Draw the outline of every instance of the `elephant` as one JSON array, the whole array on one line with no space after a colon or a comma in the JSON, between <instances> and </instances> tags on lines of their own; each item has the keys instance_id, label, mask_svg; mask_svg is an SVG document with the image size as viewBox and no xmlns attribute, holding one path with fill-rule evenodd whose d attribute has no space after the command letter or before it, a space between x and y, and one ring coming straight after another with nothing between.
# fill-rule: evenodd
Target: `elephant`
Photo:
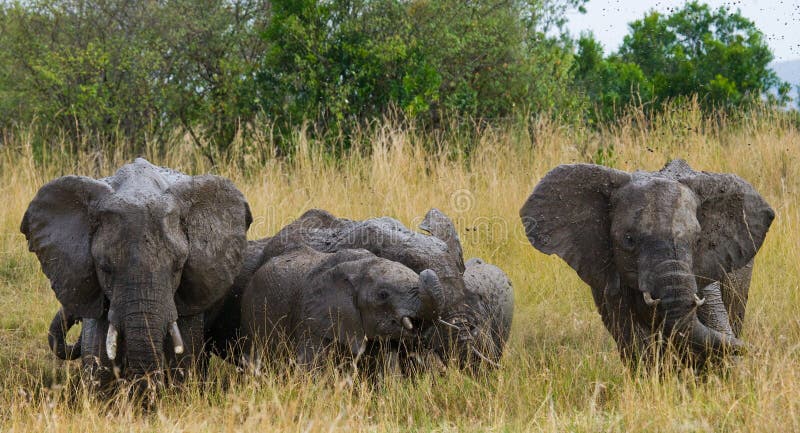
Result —
<instances>
[{"instance_id":1,"label":"elephant","mask_svg":"<svg viewBox=\"0 0 800 433\"><path fill-rule=\"evenodd\" d=\"M307 367L318 365L322 354L328 350L349 356L356 365L366 351L370 342L413 340L424 323L433 321L443 302L442 285L434 271L426 270L418 274L400 263L378 257L368 251L359 249L345 249L330 253L325 253L300 245L272 258L257 270L242 293L240 333L243 337L245 364L258 373L262 360L267 359L274 365L283 365L287 356L298 365Z\"/></svg>"},{"instance_id":2,"label":"elephant","mask_svg":"<svg viewBox=\"0 0 800 433\"><path fill-rule=\"evenodd\" d=\"M605 326L615 340L622 360L629 365L652 366L670 343L677 349L674 353L681 362L700 367L727 354L735 355L743 352L744 344L740 339L747 301L754 256L762 245L776 213L749 183L735 175L694 171L684 160L673 160L656 172L637 171L630 173L592 164L562 165L545 174L519 212L529 241L537 249L547 254L556 254L568 263L591 289L595 303Z\"/></svg>"},{"instance_id":3,"label":"elephant","mask_svg":"<svg viewBox=\"0 0 800 433\"><path fill-rule=\"evenodd\" d=\"M448 217L436 209L432 209L427 213L420 226L432 235L413 232L395 219L387 217L356 221L338 218L323 210L313 209L308 211L273 236L248 242L245 264L228 296L214 308L206 332L208 344L216 354L235 362L241 358L241 346L234 343L241 339L237 326L240 320L242 293L255 272L266 262L299 245L305 245L317 251L328 253L351 249L365 249L379 257L401 263L419 274L428 269L436 274L442 285L444 303L436 313L438 319L426 325L421 331L425 347L414 348L411 352L434 351L446 363L454 352L459 363L464 365L492 358L496 361L499 357L487 357L479 352L490 347L489 353L502 354L502 347L493 347L499 340L487 339L483 341L476 340L493 335L478 328L490 322L480 315L494 310L487 308L479 293L467 289L464 278L465 269L461 247L454 225ZM513 314L513 294L512 304L503 311Z\"/></svg>"},{"instance_id":4,"label":"elephant","mask_svg":"<svg viewBox=\"0 0 800 433\"><path fill-rule=\"evenodd\" d=\"M164 373L172 372L177 380L202 356L204 313L228 292L241 268L246 244L246 232L252 220L248 202L230 180L214 175L190 176L154 165L139 157L132 163L124 165L112 176L101 179L70 175L58 178L41 187L27 208L21 224L30 251L35 253L61 306L51 322L48 340L56 356L63 359L76 359L79 355L93 385L106 390L119 377L141 384L164 384ZM74 346L65 343L65 332L78 321L82 321L81 336Z\"/></svg>"},{"instance_id":5,"label":"elephant","mask_svg":"<svg viewBox=\"0 0 800 433\"><path fill-rule=\"evenodd\" d=\"M478 312L475 317L484 318L484 323L478 323L473 332L480 332L484 334L480 337L476 336L476 342L481 342L479 350L476 354L480 357L487 356L483 360L492 365L496 365L502 356L503 350L508 340L513 319L514 295L513 289L510 279L501 269L478 258L472 258L465 263L464 279L467 291L471 292L479 300L476 305Z\"/></svg>"}]
</instances>

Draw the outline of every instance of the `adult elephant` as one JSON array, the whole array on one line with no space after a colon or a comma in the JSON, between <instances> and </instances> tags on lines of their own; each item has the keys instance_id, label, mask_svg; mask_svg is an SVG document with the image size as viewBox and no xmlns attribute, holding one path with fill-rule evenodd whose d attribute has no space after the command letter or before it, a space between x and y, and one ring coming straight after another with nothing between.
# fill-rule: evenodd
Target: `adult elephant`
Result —
<instances>
[{"instance_id":1,"label":"adult elephant","mask_svg":"<svg viewBox=\"0 0 800 433\"><path fill-rule=\"evenodd\" d=\"M623 360L634 363L644 359L649 366L667 341L677 343L683 358L703 362L711 355L739 351L744 344L739 340L747 301L753 258L763 242L774 216L773 210L751 185L737 176L693 171L683 160L674 160L659 171L628 173L596 165L562 165L549 172L538 184L520 212L527 236L534 247L547 254L556 254L566 261L590 287L604 324L616 341ZM668 339L658 339L660 333Z\"/></svg>"},{"instance_id":2,"label":"adult elephant","mask_svg":"<svg viewBox=\"0 0 800 433\"><path fill-rule=\"evenodd\" d=\"M442 286L435 272L426 269L419 275L400 263L378 257L365 250L340 250L334 253L323 253L301 245L267 261L253 276L242 294L241 313L241 334L243 338L245 357L254 361L246 363L258 372L262 358L279 365L285 365L286 357L302 366L316 365L322 353L331 350L345 355L357 362L372 341L393 342L411 341L417 338L417 332L423 324L434 320L443 303Z\"/></svg>"},{"instance_id":3,"label":"adult elephant","mask_svg":"<svg viewBox=\"0 0 800 433\"><path fill-rule=\"evenodd\" d=\"M229 180L213 175L191 176L156 166L141 158L120 168L113 176L98 180L80 176L65 176L51 181L39 190L26 211L21 226L30 250L36 254L62 307L55 316L50 328L49 344L58 357L70 359L80 355L93 383L106 386L118 375L134 380L147 377L161 383L165 366L182 369L190 366L200 352L203 341L204 312L227 293L241 267L246 241L246 232L252 220L249 207L243 196ZM81 319L83 323L79 347L68 346L63 340L67 329Z\"/></svg>"}]
</instances>

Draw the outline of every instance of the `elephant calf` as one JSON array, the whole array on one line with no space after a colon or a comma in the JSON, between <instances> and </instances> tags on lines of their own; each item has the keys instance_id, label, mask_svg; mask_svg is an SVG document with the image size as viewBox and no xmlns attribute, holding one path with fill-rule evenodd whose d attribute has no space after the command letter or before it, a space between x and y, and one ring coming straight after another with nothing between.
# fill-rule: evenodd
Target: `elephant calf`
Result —
<instances>
[{"instance_id":1,"label":"elephant calf","mask_svg":"<svg viewBox=\"0 0 800 433\"><path fill-rule=\"evenodd\" d=\"M417 331L434 320L443 303L442 284L434 271L426 270L418 274L400 263L378 257L368 251L359 249L346 249L331 253L320 252L303 245L288 249L282 254L269 260L255 272L241 296L241 333L244 343L245 364L257 372L263 359L280 364L287 357L300 365L309 366L316 364L321 354L329 349L354 358L357 363L372 340L395 341L417 338Z\"/></svg>"}]
</instances>

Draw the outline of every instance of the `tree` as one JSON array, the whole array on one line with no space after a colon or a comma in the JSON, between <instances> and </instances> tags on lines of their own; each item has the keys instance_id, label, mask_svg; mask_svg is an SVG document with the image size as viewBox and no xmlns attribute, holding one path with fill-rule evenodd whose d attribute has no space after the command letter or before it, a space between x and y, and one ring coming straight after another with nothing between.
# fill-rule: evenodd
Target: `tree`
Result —
<instances>
[{"instance_id":1,"label":"tree","mask_svg":"<svg viewBox=\"0 0 800 433\"><path fill-rule=\"evenodd\" d=\"M594 38L592 34L583 34L578 41L578 49L573 67L573 72L579 89L583 90L595 109L590 115L591 120L610 120L619 115L623 110L632 105L644 101L650 101L653 97L653 84L645 75L641 68L636 63L623 61L618 55L613 55L603 59L603 48Z\"/></svg>"},{"instance_id":2,"label":"tree","mask_svg":"<svg viewBox=\"0 0 800 433\"><path fill-rule=\"evenodd\" d=\"M667 17L653 10L643 18L630 24L630 34L625 37L618 54L622 61L636 64L653 85L654 96L659 100L697 94L706 107L734 106L746 101L766 97L784 105L788 100L789 86L779 80L777 76L768 66L773 56L761 33L752 22L737 12L731 13L725 6L713 11L707 5L693 1ZM777 96L772 96L769 89L774 89Z\"/></svg>"},{"instance_id":3,"label":"tree","mask_svg":"<svg viewBox=\"0 0 800 433\"><path fill-rule=\"evenodd\" d=\"M569 93L571 53L571 40L547 35L564 24L563 15L567 8L582 5L585 0L490 0L467 2L456 0L425 1L375 0L274 0L272 4L272 17L264 36L270 48L259 74L266 112L287 124L296 124L305 119L321 122L328 126L349 121L360 121L380 116L393 107L401 109L405 115L434 123L444 114L494 119L529 111L569 110L576 99Z\"/></svg>"}]
</instances>

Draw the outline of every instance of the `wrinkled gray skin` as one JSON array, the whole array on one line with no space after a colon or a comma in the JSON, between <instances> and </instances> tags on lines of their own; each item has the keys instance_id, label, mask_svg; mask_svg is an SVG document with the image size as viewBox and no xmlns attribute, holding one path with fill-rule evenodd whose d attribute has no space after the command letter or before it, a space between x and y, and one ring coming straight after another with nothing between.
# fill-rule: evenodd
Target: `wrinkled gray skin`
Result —
<instances>
[{"instance_id":1,"label":"wrinkled gray skin","mask_svg":"<svg viewBox=\"0 0 800 433\"><path fill-rule=\"evenodd\" d=\"M98 180L80 176L63 176L43 186L29 205L21 225L31 251L36 254L62 307L52 320L48 340L55 354L62 359L81 357L92 384L104 387L114 380L113 367L117 367L122 377L135 380L146 377L162 383L164 367L170 366L180 377L200 353L203 337L204 312L227 293L241 267L246 243L246 231L251 221L249 207L243 196L229 180L212 175L190 176L152 165L144 159L137 159L134 163L123 166L111 177ZM68 328L82 320L81 338L74 346L66 344L64 337ZM110 326L117 330L115 360L110 360L106 343ZM179 332L170 332L175 323Z\"/></svg>"},{"instance_id":2,"label":"wrinkled gray skin","mask_svg":"<svg viewBox=\"0 0 800 433\"><path fill-rule=\"evenodd\" d=\"M440 311L435 312L450 326L438 321L427 325L422 331L425 346L422 350L433 350L446 362L454 351L462 366L482 360L474 352L473 347L489 347L493 342L474 340L491 334L476 329L487 320L478 314L486 309L480 306L480 299L475 293L466 289L463 275L464 267L461 247L453 223L442 213L435 209L430 210L420 226L434 236L411 231L398 221L387 217L356 221L337 218L324 210L312 209L271 237L249 242L244 266L229 295L215 307L212 320L206 330L208 344L214 352L225 358L235 360L241 357L236 351L237 333L242 292L255 271L270 259L297 245L304 245L321 252L333 252L349 249L365 249L379 257L398 262L419 274L428 268L436 273L442 284L444 303Z\"/></svg>"},{"instance_id":3,"label":"wrinkled gray skin","mask_svg":"<svg viewBox=\"0 0 800 433\"><path fill-rule=\"evenodd\" d=\"M272 258L257 270L242 294L241 331L247 365L258 373L262 359L279 366L284 364L287 356L303 366L313 366L319 359L319 355L330 349L358 360L365 352L369 343L376 340L397 341L416 338L420 324L433 320L443 301L441 284L433 271L426 270L419 275L400 263L380 258L365 250L341 250L334 253L324 253L300 245Z\"/></svg>"},{"instance_id":4,"label":"wrinkled gray skin","mask_svg":"<svg viewBox=\"0 0 800 433\"><path fill-rule=\"evenodd\" d=\"M752 186L735 175L695 172L684 161L674 160L660 171L628 173L600 166L584 164L558 166L542 179L520 211L527 236L534 247L548 254L556 254L565 260L591 288L595 302L605 325L616 341L623 360L633 363L642 360L651 365L654 351L645 349L650 345L658 351L664 349L657 338L661 331L678 346L685 359L704 362L709 356L739 351L743 344L738 338L743 323L753 258L762 244L775 213ZM708 294L722 298L724 304L710 302L699 306Z\"/></svg>"},{"instance_id":5,"label":"wrinkled gray skin","mask_svg":"<svg viewBox=\"0 0 800 433\"><path fill-rule=\"evenodd\" d=\"M483 347L479 347L480 352L487 356L494 363L499 362L510 332L513 317L514 297L513 288L507 276L501 269L478 258L472 258L466 262L464 276L466 289L474 294L478 300L477 306L479 313L475 316L484 318L484 323L478 325L475 329L484 334L475 340L483 343Z\"/></svg>"}]
</instances>

